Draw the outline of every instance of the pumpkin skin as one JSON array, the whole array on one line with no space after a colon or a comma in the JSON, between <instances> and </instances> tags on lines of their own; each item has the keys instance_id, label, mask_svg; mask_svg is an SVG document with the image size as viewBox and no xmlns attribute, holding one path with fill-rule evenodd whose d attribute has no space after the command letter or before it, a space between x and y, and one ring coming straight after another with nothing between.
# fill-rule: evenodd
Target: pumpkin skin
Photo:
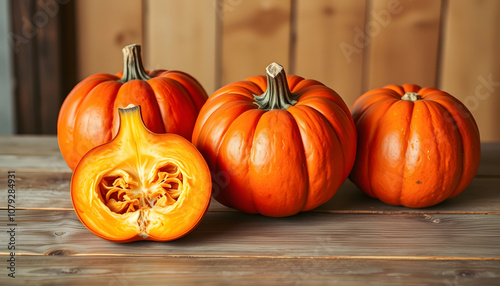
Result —
<instances>
[{"instance_id":1,"label":"pumpkin skin","mask_svg":"<svg viewBox=\"0 0 500 286\"><path fill-rule=\"evenodd\" d=\"M71 196L75 211L82 223L97 236L115 242L126 242L141 240L170 241L184 236L198 224L208 208L211 196L211 180L208 166L199 152L189 141L176 134L155 134L148 130L142 120L139 106L120 109L120 127L117 136L111 141L93 149L84 156L75 169L71 182Z\"/></svg>"},{"instance_id":2,"label":"pumpkin skin","mask_svg":"<svg viewBox=\"0 0 500 286\"><path fill-rule=\"evenodd\" d=\"M302 211L310 210L330 200L347 177L353 165L356 149L356 133L354 123L348 108L336 92L317 81L295 76L286 76L284 69L275 62L267 67L267 79L263 76L255 76L223 86L211 96L201 110L194 129L192 141L204 156L212 172L213 195L216 200L225 205L247 213L276 217L290 216Z\"/></svg>"},{"instance_id":3,"label":"pumpkin skin","mask_svg":"<svg viewBox=\"0 0 500 286\"><path fill-rule=\"evenodd\" d=\"M178 134L190 140L196 118L201 107L208 97L204 89L194 78L187 74L179 71L156 70L149 72L144 70L140 53L140 45L129 45L124 48L124 72L115 75L107 74L96 74L88 77L75 86L63 103L59 114L57 126L58 143L62 154L69 167L73 170L83 155L95 146L108 142L117 134L119 122L117 110L130 104L141 105L143 112L143 118L147 128L156 133L173 133Z\"/></svg>"},{"instance_id":4,"label":"pumpkin skin","mask_svg":"<svg viewBox=\"0 0 500 286\"><path fill-rule=\"evenodd\" d=\"M472 115L461 102L449 94L434 88L422 88L417 85L407 84L401 86L391 85L369 91L356 100L353 106L352 111L358 134L358 150L350 178L358 187L368 195L388 204L417 208L429 207L459 194L470 184L478 169L480 158L480 138L478 128Z\"/></svg>"}]
</instances>

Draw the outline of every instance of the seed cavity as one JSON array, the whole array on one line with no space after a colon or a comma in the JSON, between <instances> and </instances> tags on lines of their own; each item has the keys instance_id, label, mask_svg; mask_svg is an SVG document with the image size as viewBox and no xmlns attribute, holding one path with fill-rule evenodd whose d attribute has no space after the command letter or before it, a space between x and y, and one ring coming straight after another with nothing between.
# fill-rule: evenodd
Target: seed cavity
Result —
<instances>
[{"instance_id":1,"label":"seed cavity","mask_svg":"<svg viewBox=\"0 0 500 286\"><path fill-rule=\"evenodd\" d=\"M104 176L99 185L102 198L105 204L112 211L119 214L123 214L150 209L154 207L166 207L176 203L183 190L183 175L177 165L171 163L167 163L156 170L150 178L141 183L137 174L130 174L124 170L115 170Z\"/></svg>"}]
</instances>

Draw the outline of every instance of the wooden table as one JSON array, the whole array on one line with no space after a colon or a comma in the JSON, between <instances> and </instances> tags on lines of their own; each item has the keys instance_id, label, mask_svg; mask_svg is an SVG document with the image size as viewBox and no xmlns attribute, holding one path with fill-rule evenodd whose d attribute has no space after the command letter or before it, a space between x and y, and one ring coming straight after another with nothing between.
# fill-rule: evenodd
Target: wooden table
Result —
<instances>
[{"instance_id":1,"label":"wooden table","mask_svg":"<svg viewBox=\"0 0 500 286\"><path fill-rule=\"evenodd\" d=\"M162 243L149 241L121 244L109 242L90 233L80 222L73 211L70 196L71 172L61 157L55 136L0 136L0 204L1 212L0 285L132 285L140 281L140 285L180 285L184 284L211 285L411 285L500 285L500 144L484 144L479 171L468 189L454 199L426 209L413 209L389 206L367 197L350 182L346 182L331 201L313 211L286 218L269 218L257 215L248 215L222 206L214 200L202 222L192 233L176 241ZM15 279L8 277L10 253L8 245L10 239L8 215L8 171L15 171L16 179L15 222Z\"/></svg>"}]
</instances>

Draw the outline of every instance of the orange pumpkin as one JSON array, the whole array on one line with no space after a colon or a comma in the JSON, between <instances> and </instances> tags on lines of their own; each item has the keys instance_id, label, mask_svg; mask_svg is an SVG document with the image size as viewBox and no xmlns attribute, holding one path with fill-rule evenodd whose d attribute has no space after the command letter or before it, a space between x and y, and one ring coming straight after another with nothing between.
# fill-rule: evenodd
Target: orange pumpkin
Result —
<instances>
[{"instance_id":1,"label":"orange pumpkin","mask_svg":"<svg viewBox=\"0 0 500 286\"><path fill-rule=\"evenodd\" d=\"M150 72L144 70L140 53L140 45L130 45L123 48L124 58L124 72L116 75L106 74L99 74L91 75L75 86L64 102L60 110L57 129L59 146L62 154L69 167L73 169L84 154L94 147L110 141L116 134L118 130L118 108L124 107L130 104L141 105L143 110L143 116L146 126L152 131L158 133L176 133L190 140L196 118L201 107L207 99L207 95L202 86L192 77L185 73L178 71L157 70Z\"/></svg>"},{"instance_id":2,"label":"orange pumpkin","mask_svg":"<svg viewBox=\"0 0 500 286\"><path fill-rule=\"evenodd\" d=\"M364 93L353 105L352 112L358 134L358 150L354 166L349 178L365 193L388 204L418 208L432 206L457 195L468 186L478 169L480 158L480 140L478 128L472 115L461 102L449 94L434 88L421 88L417 85L407 84L402 86L391 85Z\"/></svg>"},{"instance_id":3,"label":"orange pumpkin","mask_svg":"<svg viewBox=\"0 0 500 286\"><path fill-rule=\"evenodd\" d=\"M208 208L211 195L211 185L210 172L206 163L201 155L189 141L175 134L155 134L148 130L141 119L140 107L136 106L120 109L120 126L118 134L112 141L94 148L84 156L77 166L73 174L71 184L71 195L75 211L83 224L91 231L102 238L117 242L127 242L137 240L149 240L164 241L176 239L185 235L198 224Z\"/></svg>"},{"instance_id":4,"label":"orange pumpkin","mask_svg":"<svg viewBox=\"0 0 500 286\"><path fill-rule=\"evenodd\" d=\"M290 216L302 211L310 210L328 201L336 192L351 170L355 156L356 146L356 133L354 124L348 108L336 92L317 81L305 79L298 76L286 76L283 66L273 63L267 67L267 78L263 76L254 76L242 81L229 84L215 92L201 110L193 132L193 142L204 156L211 170L214 183L214 198L225 205L249 213L259 213L263 215L277 217Z\"/></svg>"}]
</instances>

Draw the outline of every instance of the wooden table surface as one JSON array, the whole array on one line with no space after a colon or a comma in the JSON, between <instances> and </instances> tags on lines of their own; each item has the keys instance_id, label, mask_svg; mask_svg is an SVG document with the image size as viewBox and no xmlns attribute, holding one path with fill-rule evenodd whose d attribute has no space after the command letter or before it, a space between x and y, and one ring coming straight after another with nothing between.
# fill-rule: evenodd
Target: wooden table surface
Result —
<instances>
[{"instance_id":1,"label":"wooden table surface","mask_svg":"<svg viewBox=\"0 0 500 286\"><path fill-rule=\"evenodd\" d=\"M269 218L257 215L249 215L224 207L213 200L209 210L199 226L187 236L173 242L152 242L148 241L120 244L109 242L92 234L81 224L73 210L70 195L71 172L61 157L55 136L0 136L0 229L0 285L133 285L140 281L140 285L222 285L500 285L500 143L484 143L479 171L469 187L457 197L430 208L416 209L389 206L366 196L349 181L345 182L333 199L315 210L286 218ZM8 224L8 171L15 171L16 177L15 224L15 278L8 277L10 258Z\"/></svg>"}]
</instances>

